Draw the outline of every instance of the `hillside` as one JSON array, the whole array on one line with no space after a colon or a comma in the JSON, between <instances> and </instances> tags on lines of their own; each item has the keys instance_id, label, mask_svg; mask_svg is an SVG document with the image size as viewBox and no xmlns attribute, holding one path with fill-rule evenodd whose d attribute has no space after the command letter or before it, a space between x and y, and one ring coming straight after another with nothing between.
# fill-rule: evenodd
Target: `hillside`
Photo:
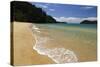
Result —
<instances>
[{"instance_id":1,"label":"hillside","mask_svg":"<svg viewBox=\"0 0 100 67\"><path fill-rule=\"evenodd\" d=\"M94 21L85 20L80 23L81 24L97 24L97 21L96 20Z\"/></svg>"},{"instance_id":2,"label":"hillside","mask_svg":"<svg viewBox=\"0 0 100 67\"><path fill-rule=\"evenodd\" d=\"M34 5L30 4L32 3L26 2L16 1L12 1L11 4L11 22L14 21L26 22L35 23L57 23L55 19L51 16L46 14L46 12L41 9L43 8L39 8Z\"/></svg>"}]
</instances>

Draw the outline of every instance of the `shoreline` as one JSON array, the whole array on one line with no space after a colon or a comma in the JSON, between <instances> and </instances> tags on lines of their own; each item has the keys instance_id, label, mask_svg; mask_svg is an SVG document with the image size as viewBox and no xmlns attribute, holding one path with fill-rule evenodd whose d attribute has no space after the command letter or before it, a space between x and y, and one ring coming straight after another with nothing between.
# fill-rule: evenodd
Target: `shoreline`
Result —
<instances>
[{"instance_id":1,"label":"shoreline","mask_svg":"<svg viewBox=\"0 0 100 67\"><path fill-rule=\"evenodd\" d=\"M14 54L13 53L14 58L13 56L14 62L13 61L14 65L32 65L36 64L34 65L41 64L54 64L54 61L53 63L52 59L49 58L49 57L38 54L37 51L33 50L33 48L32 48L35 43L35 40L33 35L31 34L33 34L31 30L30 31L29 27L31 23L17 22L13 22L13 40L14 52L13 50ZM38 60L40 61L37 61Z\"/></svg>"},{"instance_id":2,"label":"shoreline","mask_svg":"<svg viewBox=\"0 0 100 67\"><path fill-rule=\"evenodd\" d=\"M59 41L61 41L62 47L60 44L59 46L60 42L57 44L58 43L54 42L57 41L56 39L52 42L53 41L48 42L49 39L54 40L51 37L50 39L48 35L49 35L50 32L54 33L53 32L55 33L56 31L49 31L48 29L46 30L42 30L41 31L42 27L34 26L37 31L38 32L36 33L32 31L32 28L34 24L26 22L13 22L14 27L13 32L14 36L13 37L14 41L13 39L14 43L13 45L14 47L14 65L32 65L36 64L34 65L47 64L52 64L59 63L58 60L56 59L58 61L53 60L53 59L57 58L56 56L55 58L53 57L55 53L55 56L57 55L56 53L60 51L62 51L61 53L65 53L63 51L66 51L66 55L69 51L69 53L70 55L72 51L72 55L74 52L75 54L74 58L76 55L78 59L78 62L82 62L95 61L97 60L96 55L96 46L94 45L90 45L89 47L89 44L85 45L82 45L83 47L81 48L81 41L80 43L78 39L73 41L70 37L68 38L67 36L67 40L65 37L64 40L59 39L59 36L58 38L58 42ZM43 52L47 52L47 54L46 55L40 54L36 49L35 51L34 47L36 44L36 40L37 38L37 42L41 42L40 41L43 43L37 43L38 44L44 44L40 46L39 47L40 47L44 45L46 46L48 50L43 50L41 51ZM39 35L38 33L43 33L42 35L40 34ZM41 49L39 48L39 51L44 48L41 48ZM46 33L48 34L46 37L45 34ZM57 48L53 48L52 50L52 47L56 47ZM46 39L46 43L44 42ZM84 35L82 34L81 34L82 36ZM87 40L86 43L88 43ZM92 53L90 52L93 51ZM48 31L49 33L47 33ZM37 36L36 34L37 34L38 34ZM75 42L75 46L74 44ZM48 49L49 47L50 49ZM67 49L68 51L67 53ZM89 48L91 49L88 49ZM87 50L84 50L85 49ZM37 61L38 60L40 61Z\"/></svg>"},{"instance_id":3,"label":"shoreline","mask_svg":"<svg viewBox=\"0 0 100 67\"><path fill-rule=\"evenodd\" d=\"M41 36L41 32L42 34L41 30L42 29L40 29L33 24L32 23L33 27L32 25L32 30L34 34L35 38L35 42L36 40L34 47L33 45L33 49L37 51L40 55L44 55L49 57L50 58L56 63L67 63L78 62L78 58L76 56L74 52L68 49L62 48L52 48L54 49L45 48L44 44L49 40L48 37L44 36ZM42 41L41 39L42 37ZM38 33L38 31L39 31L39 32ZM45 40L45 41L44 42L44 40ZM42 45L42 46L41 47L41 45ZM60 59L60 60L59 61L59 59Z\"/></svg>"}]
</instances>

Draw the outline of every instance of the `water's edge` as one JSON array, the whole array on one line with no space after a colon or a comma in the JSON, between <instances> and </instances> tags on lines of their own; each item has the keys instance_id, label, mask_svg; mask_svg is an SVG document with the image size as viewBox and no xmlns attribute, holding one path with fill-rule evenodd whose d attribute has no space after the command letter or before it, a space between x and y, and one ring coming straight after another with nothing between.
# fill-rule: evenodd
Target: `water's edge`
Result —
<instances>
[{"instance_id":1,"label":"water's edge","mask_svg":"<svg viewBox=\"0 0 100 67\"><path fill-rule=\"evenodd\" d=\"M56 63L67 63L74 62L78 62L78 59L75 53L71 50L63 48L56 48L50 49L43 46L46 42L48 39L49 41L49 37L40 36L41 34L41 29L38 28L35 24L31 24L31 29L33 33L34 38L35 36L35 42L36 40L34 47L33 45L33 49L37 51L39 54L48 56L50 58Z\"/></svg>"}]
</instances>

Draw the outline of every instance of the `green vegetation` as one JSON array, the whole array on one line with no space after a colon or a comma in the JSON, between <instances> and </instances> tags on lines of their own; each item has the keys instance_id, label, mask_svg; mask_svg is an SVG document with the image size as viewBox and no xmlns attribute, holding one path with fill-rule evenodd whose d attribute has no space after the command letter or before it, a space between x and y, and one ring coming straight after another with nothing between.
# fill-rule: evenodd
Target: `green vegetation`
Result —
<instances>
[{"instance_id":1,"label":"green vegetation","mask_svg":"<svg viewBox=\"0 0 100 67\"><path fill-rule=\"evenodd\" d=\"M97 21L96 20L94 21L85 20L80 23L81 24L97 24Z\"/></svg>"},{"instance_id":2,"label":"green vegetation","mask_svg":"<svg viewBox=\"0 0 100 67\"><path fill-rule=\"evenodd\" d=\"M47 13L45 12L40 8L35 7L37 6L31 4L27 2L16 1L12 1L11 4L11 13L12 11L11 16L11 22L14 21L26 22L35 23L57 23L55 19L49 15L45 14Z\"/></svg>"}]
</instances>

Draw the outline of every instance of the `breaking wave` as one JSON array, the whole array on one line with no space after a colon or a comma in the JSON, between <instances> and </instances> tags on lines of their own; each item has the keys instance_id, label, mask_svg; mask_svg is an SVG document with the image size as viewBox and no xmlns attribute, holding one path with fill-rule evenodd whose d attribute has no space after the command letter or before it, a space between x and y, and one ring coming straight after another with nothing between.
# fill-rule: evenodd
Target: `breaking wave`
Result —
<instances>
[{"instance_id":1,"label":"breaking wave","mask_svg":"<svg viewBox=\"0 0 100 67\"><path fill-rule=\"evenodd\" d=\"M35 37L36 42L34 46L33 45L33 49L37 51L39 54L48 56L50 58L56 63L64 63L77 62L78 60L78 59L74 52L71 50L63 48L51 48L53 49L47 48L43 45L47 43L46 42L50 40L50 38L46 36L43 36L41 35L42 33L41 29L35 26L35 24L32 24L31 28L33 33Z\"/></svg>"}]
</instances>

